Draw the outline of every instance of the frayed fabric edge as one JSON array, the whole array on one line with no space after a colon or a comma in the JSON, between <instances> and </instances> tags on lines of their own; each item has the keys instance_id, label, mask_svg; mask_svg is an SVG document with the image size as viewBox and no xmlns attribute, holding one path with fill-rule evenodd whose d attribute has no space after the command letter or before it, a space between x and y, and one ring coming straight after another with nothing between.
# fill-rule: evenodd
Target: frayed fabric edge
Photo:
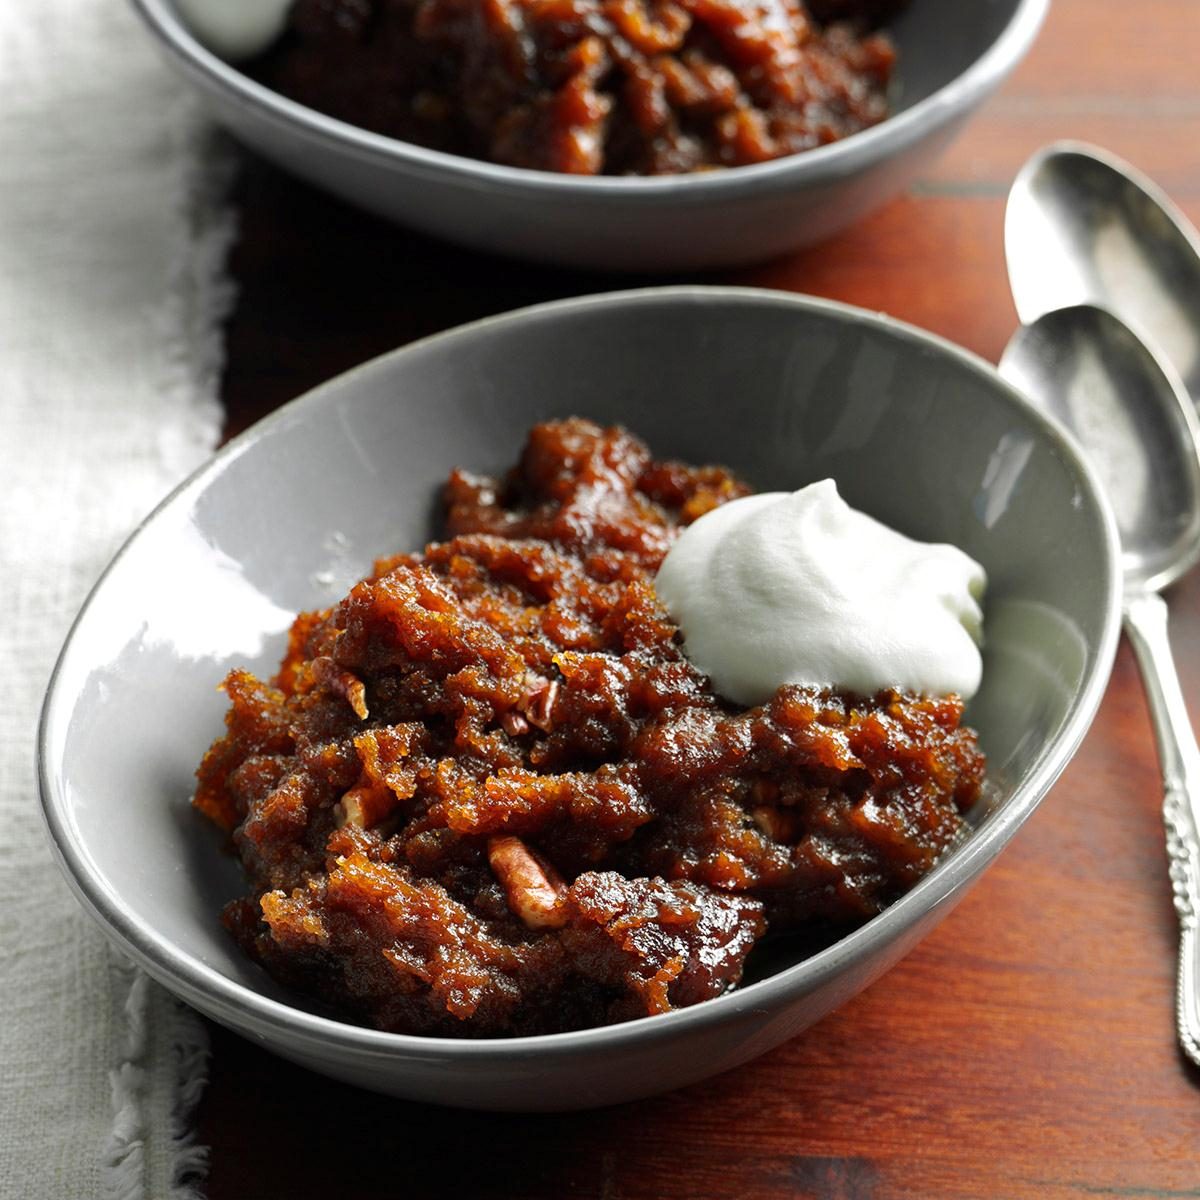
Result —
<instances>
[{"instance_id":1,"label":"frayed fabric edge","mask_svg":"<svg viewBox=\"0 0 1200 1200\"><path fill-rule=\"evenodd\" d=\"M171 1185L169 1200L204 1200L203 1187L207 1174L209 1147L197 1143L193 1122L195 1110L207 1083L210 1052L207 1031L200 1017L180 1002L171 998L169 1025L172 1062L173 1105L170 1117Z\"/></svg>"},{"instance_id":2,"label":"frayed fabric edge","mask_svg":"<svg viewBox=\"0 0 1200 1200\"><path fill-rule=\"evenodd\" d=\"M116 963L114 973L126 990L120 1006L125 1022L125 1036L120 1052L122 1061L109 1075L114 1120L103 1161L104 1200L145 1200L145 1117L144 1108L145 1072L141 1064L145 1058L149 980L129 963Z\"/></svg>"},{"instance_id":3,"label":"frayed fabric edge","mask_svg":"<svg viewBox=\"0 0 1200 1200\"><path fill-rule=\"evenodd\" d=\"M157 985L129 962L116 961L113 972L125 990L121 1007L125 1022L125 1037L120 1051L123 1061L109 1073L114 1118L103 1161L103 1200L147 1200L147 1058L152 997ZM170 1165L170 1190L165 1200L202 1200L208 1161L208 1148L197 1143L192 1123L194 1112L208 1079L209 1041L202 1019L180 1002L163 995L170 1060L169 1079L171 1106L166 1122Z\"/></svg>"}]
</instances>

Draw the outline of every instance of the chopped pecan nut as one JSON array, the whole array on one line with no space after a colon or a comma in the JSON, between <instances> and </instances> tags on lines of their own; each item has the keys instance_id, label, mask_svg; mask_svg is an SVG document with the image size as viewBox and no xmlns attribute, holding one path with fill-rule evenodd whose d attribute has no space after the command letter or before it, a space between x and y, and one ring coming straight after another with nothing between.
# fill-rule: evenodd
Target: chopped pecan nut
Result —
<instances>
[{"instance_id":1,"label":"chopped pecan nut","mask_svg":"<svg viewBox=\"0 0 1200 1200\"><path fill-rule=\"evenodd\" d=\"M341 668L328 656L321 656L313 660L313 670L318 680L336 694L346 699L352 709L360 720L366 720L369 714L366 702L366 691L364 683L350 672Z\"/></svg>"},{"instance_id":2,"label":"chopped pecan nut","mask_svg":"<svg viewBox=\"0 0 1200 1200\"><path fill-rule=\"evenodd\" d=\"M794 813L776 808L758 807L750 811L751 817L760 830L773 840L785 844L790 844L796 841L799 830L797 817Z\"/></svg>"},{"instance_id":3,"label":"chopped pecan nut","mask_svg":"<svg viewBox=\"0 0 1200 1200\"><path fill-rule=\"evenodd\" d=\"M518 712L510 710L502 714L500 721L502 728L512 736L519 736L528 732L530 727L528 721Z\"/></svg>"},{"instance_id":4,"label":"chopped pecan nut","mask_svg":"<svg viewBox=\"0 0 1200 1200\"><path fill-rule=\"evenodd\" d=\"M550 731L553 724L552 711L559 689L558 683L540 676L528 675L524 694L519 706L529 723L546 732Z\"/></svg>"},{"instance_id":5,"label":"chopped pecan nut","mask_svg":"<svg viewBox=\"0 0 1200 1200\"><path fill-rule=\"evenodd\" d=\"M558 928L566 923L567 915L562 902L567 890L566 884L550 864L518 838L510 836L499 836L488 839L488 859L493 872L504 888L510 910L531 928Z\"/></svg>"}]
</instances>

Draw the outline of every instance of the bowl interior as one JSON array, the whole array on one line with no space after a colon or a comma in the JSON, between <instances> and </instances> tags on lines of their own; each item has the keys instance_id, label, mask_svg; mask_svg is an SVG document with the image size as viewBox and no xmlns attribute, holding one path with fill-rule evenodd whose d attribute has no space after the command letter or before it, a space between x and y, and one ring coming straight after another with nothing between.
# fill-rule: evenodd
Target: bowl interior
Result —
<instances>
[{"instance_id":1,"label":"bowl interior","mask_svg":"<svg viewBox=\"0 0 1200 1200\"><path fill-rule=\"evenodd\" d=\"M898 51L893 106L894 112L902 112L925 100L963 74L996 42L1022 6L1022 0L986 0L968 5L957 4L952 0L911 0L909 7L887 27Z\"/></svg>"},{"instance_id":2,"label":"bowl interior","mask_svg":"<svg viewBox=\"0 0 1200 1200\"><path fill-rule=\"evenodd\" d=\"M378 359L292 404L236 441L155 512L133 537L92 594L64 650L43 715L41 771L51 828L74 882L110 930L170 974L207 968L225 980L280 999L286 994L244 958L218 923L221 905L241 891L240 871L189 803L195 766L222 726L221 678L236 664L273 674L294 612L329 604L382 553L419 547L433 534L438 485L454 465L497 470L514 460L528 427L539 419L576 414L629 426L660 456L726 463L760 488L789 488L832 475L848 500L911 536L955 543L983 563L989 574L984 685L968 711L990 758L992 802L968 845L938 866L931 889L899 902L926 905L977 873L1027 813L1063 763L1099 697L1115 645L1117 580L1111 524L1076 459L1049 426L978 360L892 322L831 304L773 293L714 289L668 289L557 304L481 323Z\"/></svg>"}]
</instances>

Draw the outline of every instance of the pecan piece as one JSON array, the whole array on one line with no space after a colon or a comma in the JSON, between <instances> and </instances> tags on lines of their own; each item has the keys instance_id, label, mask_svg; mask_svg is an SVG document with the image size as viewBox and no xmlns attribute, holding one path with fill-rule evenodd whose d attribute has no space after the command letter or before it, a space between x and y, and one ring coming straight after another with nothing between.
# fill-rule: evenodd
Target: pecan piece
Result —
<instances>
[{"instance_id":1,"label":"pecan piece","mask_svg":"<svg viewBox=\"0 0 1200 1200\"><path fill-rule=\"evenodd\" d=\"M519 707L529 723L546 732L550 731L553 725L552 709L557 697L559 689L558 682L531 674L526 677L525 687Z\"/></svg>"},{"instance_id":2,"label":"pecan piece","mask_svg":"<svg viewBox=\"0 0 1200 1200\"><path fill-rule=\"evenodd\" d=\"M347 701L357 717L364 721L369 715L366 700L366 691L364 683L353 674L341 668L329 656L318 656L312 663L314 674L318 682Z\"/></svg>"},{"instance_id":3,"label":"pecan piece","mask_svg":"<svg viewBox=\"0 0 1200 1200\"><path fill-rule=\"evenodd\" d=\"M798 840L800 825L797 815L791 811L767 807L758 807L750 810L750 815L756 826L771 839L782 844L791 844Z\"/></svg>"},{"instance_id":4,"label":"pecan piece","mask_svg":"<svg viewBox=\"0 0 1200 1200\"><path fill-rule=\"evenodd\" d=\"M520 839L512 836L495 836L488 840L488 859L493 872L505 890L509 909L531 928L559 928L567 922L567 914L562 902L568 890L565 882L549 863Z\"/></svg>"},{"instance_id":5,"label":"pecan piece","mask_svg":"<svg viewBox=\"0 0 1200 1200\"><path fill-rule=\"evenodd\" d=\"M512 709L503 713L500 720L502 728L512 736L519 736L528 732L530 723L520 714Z\"/></svg>"}]
</instances>

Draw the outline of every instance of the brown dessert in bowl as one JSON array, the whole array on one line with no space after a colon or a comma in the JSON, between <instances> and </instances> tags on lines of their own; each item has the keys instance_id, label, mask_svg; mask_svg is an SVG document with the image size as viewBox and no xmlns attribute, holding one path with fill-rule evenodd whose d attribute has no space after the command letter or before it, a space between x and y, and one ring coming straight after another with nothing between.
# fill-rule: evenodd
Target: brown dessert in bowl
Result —
<instances>
[{"instance_id":1,"label":"brown dessert in bowl","mask_svg":"<svg viewBox=\"0 0 1200 1200\"><path fill-rule=\"evenodd\" d=\"M888 113L887 90L895 59L894 46L874 25L903 5L894 0L722 0L296 0L284 38L249 70L256 78L300 103L371 131L432 148L518 167L586 175L669 174L762 162L823 145L881 121Z\"/></svg>"},{"instance_id":2,"label":"brown dessert in bowl","mask_svg":"<svg viewBox=\"0 0 1200 1200\"><path fill-rule=\"evenodd\" d=\"M572 420L535 426L518 465L502 480L454 471L446 487L446 541L383 561L333 609L298 617L279 674L269 685L240 670L228 676L228 733L211 748L199 771L198 807L232 834L252 889L224 915L233 934L269 971L347 1019L394 1031L478 1037L543 1033L626 1020L696 1003L737 986L749 951L769 932L844 930L873 916L922 877L965 828L962 814L978 796L985 764L958 700L887 691L867 697L789 685L755 709L727 704L681 651L678 630L655 596L653 576L679 528L749 489L723 469L654 461L644 445L624 431Z\"/></svg>"}]
</instances>

